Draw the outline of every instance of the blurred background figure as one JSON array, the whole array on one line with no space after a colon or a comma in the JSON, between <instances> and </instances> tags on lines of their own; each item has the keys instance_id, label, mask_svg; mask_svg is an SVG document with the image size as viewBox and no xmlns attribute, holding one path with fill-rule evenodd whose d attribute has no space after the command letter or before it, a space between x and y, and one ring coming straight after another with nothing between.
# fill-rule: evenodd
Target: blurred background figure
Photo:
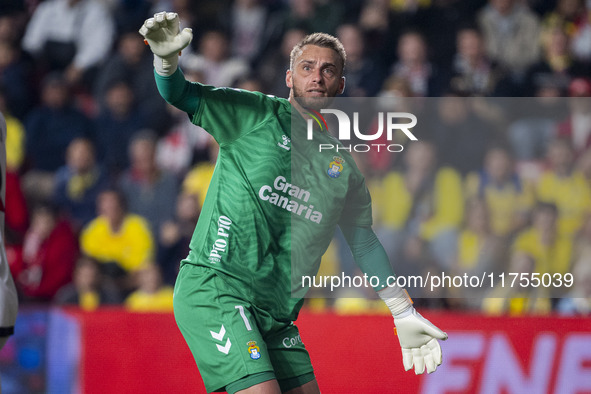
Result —
<instances>
[{"instance_id":1,"label":"blurred background figure","mask_svg":"<svg viewBox=\"0 0 591 394\"><path fill-rule=\"evenodd\" d=\"M436 114L430 116L427 121L433 122L430 126L433 140L438 149L439 164L451 167L457 171L463 176L473 171L477 171L482 168L484 155L487 147L497 139L497 133L495 128L475 110L475 101L466 99L454 92L448 92L436 101Z\"/></svg>"},{"instance_id":2,"label":"blurred background figure","mask_svg":"<svg viewBox=\"0 0 591 394\"><path fill-rule=\"evenodd\" d=\"M540 38L542 48L541 59L530 66L526 71L523 96L534 96L539 87L551 83L560 89L561 92L566 92L572 79L587 74L589 70L588 66L574 58L571 52L569 38L564 24L556 23L545 26L542 30Z\"/></svg>"},{"instance_id":3,"label":"blurred background figure","mask_svg":"<svg viewBox=\"0 0 591 394\"><path fill-rule=\"evenodd\" d=\"M532 225L517 235L513 245L514 252L522 252L528 254L534 262L533 271L542 274L547 273L551 274L568 272L570 268L573 254L573 245L569 238L564 236L559 232L557 223L558 219L558 211L555 205L548 203L538 203L534 210L532 220Z\"/></svg>"},{"instance_id":4,"label":"blurred background figure","mask_svg":"<svg viewBox=\"0 0 591 394\"><path fill-rule=\"evenodd\" d=\"M84 138L76 138L69 144L66 154L66 165L58 169L55 176L55 188L52 200L73 226L75 231L78 232L95 217L96 207L96 200L100 192L108 187L108 179L104 170L96 161L94 145L91 140Z\"/></svg>"},{"instance_id":5,"label":"blurred background figure","mask_svg":"<svg viewBox=\"0 0 591 394\"><path fill-rule=\"evenodd\" d=\"M158 264L152 262L148 262L139 270L135 273L136 289L125 299L124 304L128 310L136 312L172 312L173 308L173 287L163 284L160 270Z\"/></svg>"},{"instance_id":6,"label":"blurred background figure","mask_svg":"<svg viewBox=\"0 0 591 394\"><path fill-rule=\"evenodd\" d=\"M376 232L392 262L399 261L405 262L396 265L396 273L402 275L416 275L428 265L438 269L450 269L456 257L457 236L464 214L464 202L461 178L458 172L449 167L438 167L436 147L430 142L421 140L409 144L403 157L403 166L401 170L389 172L383 179L381 184L373 184L372 197L376 202L376 215L381 218L381 225Z\"/></svg>"},{"instance_id":7,"label":"blurred background figure","mask_svg":"<svg viewBox=\"0 0 591 394\"><path fill-rule=\"evenodd\" d=\"M198 162L208 159L208 146L209 142L212 137L202 128L193 124L186 113L171 105L167 105L166 110L171 120L163 136L157 140L156 155L156 161L157 167L166 172L173 174L180 179L185 176L190 167Z\"/></svg>"},{"instance_id":8,"label":"blurred background figure","mask_svg":"<svg viewBox=\"0 0 591 394\"><path fill-rule=\"evenodd\" d=\"M65 164L65 154L68 146L73 139L80 137L93 138L94 130L91 120L74 105L71 91L64 77L59 73L53 73L44 78L41 95L41 103L29 112L24 122L26 131L26 172L23 176L23 188L26 196L33 201L47 200L52 194L54 186L54 174L57 169Z\"/></svg>"},{"instance_id":9,"label":"blurred background figure","mask_svg":"<svg viewBox=\"0 0 591 394\"><path fill-rule=\"evenodd\" d=\"M237 0L232 2L229 19L230 23L229 30L231 31L230 38L230 53L244 60L249 64L255 64L268 43L268 26L269 9L263 5L260 0Z\"/></svg>"},{"instance_id":10,"label":"blurred background figure","mask_svg":"<svg viewBox=\"0 0 591 394\"><path fill-rule=\"evenodd\" d=\"M337 1L331 0L320 2L313 0L288 0L286 8L279 17L283 32L293 28L300 28L310 33L321 31L334 35L336 33L336 29L343 17L344 8L342 3Z\"/></svg>"},{"instance_id":11,"label":"blurred background figure","mask_svg":"<svg viewBox=\"0 0 591 394\"><path fill-rule=\"evenodd\" d=\"M253 92L260 92L265 93L267 90L264 85L263 81L253 74L250 74L238 79L234 82L232 86L238 89L245 90Z\"/></svg>"},{"instance_id":12,"label":"blurred background figure","mask_svg":"<svg viewBox=\"0 0 591 394\"><path fill-rule=\"evenodd\" d=\"M481 277L492 273L496 274L504 271L507 257L507 243L505 239L494 234L491 228L490 214L487 204L483 199L477 197L467 198L465 220L459 233L457 248L457 257L451 268L451 273L461 276L465 274ZM486 294L486 289L465 287L448 289L447 297L453 297L458 299L454 302L454 306L472 309L479 309L483 298Z\"/></svg>"},{"instance_id":13,"label":"blurred background figure","mask_svg":"<svg viewBox=\"0 0 591 394\"><path fill-rule=\"evenodd\" d=\"M450 80L446 88L466 96L512 96L514 93L511 85L502 69L487 57L481 32L475 27L467 27L459 30L456 39L456 53L451 64Z\"/></svg>"},{"instance_id":14,"label":"blurred background figure","mask_svg":"<svg viewBox=\"0 0 591 394\"><path fill-rule=\"evenodd\" d=\"M292 28L285 32L277 50L272 50L265 54L264 58L254 71L268 88L268 93L280 97L287 97L289 90L285 84L286 71L290 68L290 54L293 47L304 38L307 32L300 28Z\"/></svg>"},{"instance_id":15,"label":"blurred background figure","mask_svg":"<svg viewBox=\"0 0 591 394\"><path fill-rule=\"evenodd\" d=\"M196 194L180 193L176 201L176 210L174 218L163 223L159 231L157 260L161 268L164 282L173 286L177 275L180 261L188 256L190 250L189 247L190 241L196 226L201 210L198 198Z\"/></svg>"},{"instance_id":16,"label":"blurred background figure","mask_svg":"<svg viewBox=\"0 0 591 394\"><path fill-rule=\"evenodd\" d=\"M108 56L114 39L115 31L115 24L112 16L101 1L95 0L48 0L39 4L28 23L22 42L23 48L33 56L41 66L41 71L50 71L57 70L62 71L68 84L73 85L81 84L87 89L97 69Z\"/></svg>"},{"instance_id":17,"label":"blurred background figure","mask_svg":"<svg viewBox=\"0 0 591 394\"><path fill-rule=\"evenodd\" d=\"M377 56L383 56L385 64L391 65L396 59L396 51L392 49L391 43L397 42L402 30L409 28L408 23L408 19L399 18L391 11L389 1L376 0L366 1L359 5L358 17L354 19L363 32L366 38L368 53Z\"/></svg>"},{"instance_id":18,"label":"blurred background figure","mask_svg":"<svg viewBox=\"0 0 591 394\"><path fill-rule=\"evenodd\" d=\"M133 135L147 125L147 118L137 104L136 98L130 84L125 80L116 80L107 88L105 106L95 119L97 148L99 160L103 163L110 176L116 179L129 164L128 148Z\"/></svg>"},{"instance_id":19,"label":"blurred background figure","mask_svg":"<svg viewBox=\"0 0 591 394\"><path fill-rule=\"evenodd\" d=\"M568 115L557 127L557 136L562 137L570 141L577 157L584 151L591 148L591 78L587 77L573 78L568 88L568 97L569 111Z\"/></svg>"},{"instance_id":20,"label":"blurred background figure","mask_svg":"<svg viewBox=\"0 0 591 394\"><path fill-rule=\"evenodd\" d=\"M124 80L129 84L138 107L143 116L148 117L144 124L148 124L155 130L162 132L167 128L170 118L165 110L166 104L161 98L157 90L153 75L153 58L150 52L137 32L135 25L132 30L122 32L118 38L113 55L109 57L99 71L93 85L93 92L96 102L97 110L103 110L108 107L107 98L109 89L117 82Z\"/></svg>"},{"instance_id":21,"label":"blurred background figure","mask_svg":"<svg viewBox=\"0 0 591 394\"><path fill-rule=\"evenodd\" d=\"M572 275L574 282L572 289L559 300L555 309L562 315L575 316L583 316L588 317L591 313L591 264L590 255L586 254L576 261L572 269Z\"/></svg>"},{"instance_id":22,"label":"blurred background figure","mask_svg":"<svg viewBox=\"0 0 591 394\"><path fill-rule=\"evenodd\" d=\"M0 111L3 115L5 120L7 133L5 143L7 172L20 172L25 161L26 149L25 142L26 133L24 125L21 120L12 115L7 106L7 93L0 83Z\"/></svg>"},{"instance_id":23,"label":"blurred background figure","mask_svg":"<svg viewBox=\"0 0 591 394\"><path fill-rule=\"evenodd\" d=\"M589 6L585 0L559 0L548 4L556 3L554 9L544 15L542 22L544 26L550 26L558 24L564 25L565 29L569 36L570 48L571 52L577 60L587 63L591 60L591 26L589 22Z\"/></svg>"},{"instance_id":24,"label":"blurred background figure","mask_svg":"<svg viewBox=\"0 0 591 394\"><path fill-rule=\"evenodd\" d=\"M347 64L345 69L346 87L344 95L350 97L371 97L376 95L380 89L383 80L385 76L385 70L382 64L380 63L366 52L366 48L365 39L360 28L353 24L343 24L337 30L337 36L342 43L347 55Z\"/></svg>"},{"instance_id":25,"label":"blurred background figure","mask_svg":"<svg viewBox=\"0 0 591 394\"><path fill-rule=\"evenodd\" d=\"M402 78L407 80L412 92L412 96L422 97L439 95L441 91L441 81L439 73L435 65L431 64L428 59L428 48L423 36L419 32L413 31L402 34L399 40L397 48L398 60L393 66L390 75L398 78Z\"/></svg>"},{"instance_id":26,"label":"blurred background figure","mask_svg":"<svg viewBox=\"0 0 591 394\"><path fill-rule=\"evenodd\" d=\"M6 182L0 185L0 305L0 350L4 347L11 335L13 336L19 307L18 295L14 280L6 253L5 241L6 237L5 224L6 194ZM6 170L6 152L4 147L0 145L0 177L5 178ZM5 119L0 111L0 141L5 143L7 132Z\"/></svg>"},{"instance_id":27,"label":"blurred background figure","mask_svg":"<svg viewBox=\"0 0 591 394\"><path fill-rule=\"evenodd\" d=\"M204 77L199 82L210 85L219 86L232 86L234 81L248 74L250 70L248 63L239 57L232 57L231 54L227 35L221 30L212 30L205 33L199 41L199 50L198 54L189 54L179 59L179 63L182 68L199 71Z\"/></svg>"},{"instance_id":28,"label":"blurred background figure","mask_svg":"<svg viewBox=\"0 0 591 394\"><path fill-rule=\"evenodd\" d=\"M86 311L92 311L104 305L117 305L122 302L121 298L116 289L103 282L98 263L90 257L82 256L77 261L74 270L72 283L62 287L56 295L53 301L55 305L64 305L77 306Z\"/></svg>"},{"instance_id":29,"label":"blurred background figure","mask_svg":"<svg viewBox=\"0 0 591 394\"><path fill-rule=\"evenodd\" d=\"M132 137L129 148L130 165L121 176L119 186L127 202L129 211L146 219L149 224L153 234L158 234L163 223L173 218L175 210L174 202L178 194L178 183L175 177L159 169L156 162L156 135L148 130L142 130Z\"/></svg>"},{"instance_id":30,"label":"blurred background figure","mask_svg":"<svg viewBox=\"0 0 591 394\"><path fill-rule=\"evenodd\" d=\"M25 235L22 251L21 258L16 260L11 267L18 289L25 299L43 302L51 301L60 288L71 281L73 268L79 254L77 238L66 220L60 219L56 208L47 204L36 206L32 213L31 224Z\"/></svg>"},{"instance_id":31,"label":"blurred background figure","mask_svg":"<svg viewBox=\"0 0 591 394\"><path fill-rule=\"evenodd\" d=\"M5 185L4 240L4 244L9 262L15 258L14 250L22 248L23 239L29 223L29 213L26 200L21 185L22 178L21 174L22 168L25 158L25 130L23 124L16 118L11 115L7 111L4 91L0 86L0 112L3 116L3 123L6 127L6 138L4 141L4 147L6 154L6 164L4 178Z\"/></svg>"},{"instance_id":32,"label":"blurred background figure","mask_svg":"<svg viewBox=\"0 0 591 394\"><path fill-rule=\"evenodd\" d=\"M558 124L563 120L568 111L565 100L559 98L562 94L562 88L550 80L544 80L536 87L535 98L526 100L515 99L509 102L514 115L508 117L508 123L504 132L506 139L517 162L518 166L530 164L540 170L547 153L547 150L551 140L555 137Z\"/></svg>"},{"instance_id":33,"label":"blurred background figure","mask_svg":"<svg viewBox=\"0 0 591 394\"><path fill-rule=\"evenodd\" d=\"M490 225L492 233L497 236L507 239L522 229L527 225L530 213L535 202L535 197L532 183L521 178L516 170L514 161L508 148L499 144L487 149L482 170L468 174L465 181L466 198L477 198L482 200L490 213Z\"/></svg>"},{"instance_id":34,"label":"blurred background figure","mask_svg":"<svg viewBox=\"0 0 591 394\"><path fill-rule=\"evenodd\" d=\"M85 254L101 263L101 271L108 281L109 280L122 292L128 291L131 285L130 281L131 273L140 269L145 262L153 258L155 246L153 237L148 222L142 217L134 214L128 213L125 199L122 193L113 189L107 189L100 193L97 199L97 206L98 216L90 222L82 231L80 235L80 241L81 251Z\"/></svg>"},{"instance_id":35,"label":"blurred background figure","mask_svg":"<svg viewBox=\"0 0 591 394\"><path fill-rule=\"evenodd\" d=\"M200 162L189 171L183 180L182 185L182 192L195 195L198 199L201 208L203 205L213 173L219 152L219 145L213 138L209 140L208 149L208 160Z\"/></svg>"},{"instance_id":36,"label":"blurred background figure","mask_svg":"<svg viewBox=\"0 0 591 394\"><path fill-rule=\"evenodd\" d=\"M563 138L556 138L550 142L547 155L548 161L548 169L541 174L536 186L537 197L539 201L555 205L558 210L558 230L561 236L572 237L580 229L586 216L591 213L591 188L582 172L576 168L574 152L571 142Z\"/></svg>"},{"instance_id":37,"label":"blurred background figure","mask_svg":"<svg viewBox=\"0 0 591 394\"><path fill-rule=\"evenodd\" d=\"M16 43L6 40L0 40L0 85L5 91L5 104L10 113L22 121L27 113L35 103L34 93L36 92L36 87L33 83L33 65L31 61L24 56L21 49Z\"/></svg>"},{"instance_id":38,"label":"blurred background figure","mask_svg":"<svg viewBox=\"0 0 591 394\"><path fill-rule=\"evenodd\" d=\"M527 3L516 0L489 0L488 5L479 12L478 19L479 26L483 34L487 54L490 59L506 69L516 83L522 84L525 70L540 58L540 48L537 44L540 36L540 20L528 7Z\"/></svg>"},{"instance_id":39,"label":"blurred background figure","mask_svg":"<svg viewBox=\"0 0 591 394\"><path fill-rule=\"evenodd\" d=\"M512 316L535 315L546 315L550 313L552 309L552 305L546 288L542 286L537 287L531 286L503 286L499 283L482 301L482 311L487 314L492 315L508 315ZM515 251L511 256L510 264L506 272L510 273L531 275L533 272L537 272L535 268L535 259L527 253L522 251ZM506 280L510 278L512 281L512 276L507 276Z\"/></svg>"},{"instance_id":40,"label":"blurred background figure","mask_svg":"<svg viewBox=\"0 0 591 394\"><path fill-rule=\"evenodd\" d=\"M458 248L456 264L454 266L456 274L468 273L468 275L475 275L480 277L483 273L500 272L505 268L503 263L505 259L504 253L506 246L503 239L495 235L491 230L490 215L485 201L478 198L470 198L466 204L466 218L458 239Z\"/></svg>"}]
</instances>

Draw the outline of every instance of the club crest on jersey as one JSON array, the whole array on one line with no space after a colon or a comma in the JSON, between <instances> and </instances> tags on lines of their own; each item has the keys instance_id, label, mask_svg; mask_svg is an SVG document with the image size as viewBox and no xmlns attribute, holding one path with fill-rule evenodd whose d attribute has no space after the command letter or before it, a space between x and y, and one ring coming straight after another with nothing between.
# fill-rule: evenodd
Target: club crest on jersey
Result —
<instances>
[{"instance_id":1,"label":"club crest on jersey","mask_svg":"<svg viewBox=\"0 0 591 394\"><path fill-rule=\"evenodd\" d=\"M251 359L256 360L260 358L261 356L260 352L260 348L256 345L256 341L250 341L247 343L248 347L248 351L250 355Z\"/></svg>"},{"instance_id":2,"label":"club crest on jersey","mask_svg":"<svg viewBox=\"0 0 591 394\"><path fill-rule=\"evenodd\" d=\"M327 173L330 177L335 178L339 177L341 173L343 170L343 164L346 161L342 158L337 156L334 156L332 161L329 164L329 168L327 172Z\"/></svg>"}]
</instances>

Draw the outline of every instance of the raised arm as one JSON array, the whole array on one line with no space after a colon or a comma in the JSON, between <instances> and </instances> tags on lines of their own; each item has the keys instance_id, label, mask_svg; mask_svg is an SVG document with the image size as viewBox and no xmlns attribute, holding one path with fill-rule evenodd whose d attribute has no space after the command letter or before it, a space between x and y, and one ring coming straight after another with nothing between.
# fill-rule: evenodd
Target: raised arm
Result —
<instances>
[{"instance_id":1,"label":"raised arm","mask_svg":"<svg viewBox=\"0 0 591 394\"><path fill-rule=\"evenodd\" d=\"M178 17L177 13L169 13L161 12L146 20L139 31L145 38L146 42L154 54L154 64L156 81L160 94L169 103L189 114L193 123L201 127L213 136L220 146L234 141L247 133L258 130L260 125L267 121L269 116L275 116L280 110L284 110L286 100L271 97L261 93L223 87L216 87L186 80L178 66L178 59L180 51L190 43L192 36L191 30L187 28L180 30Z\"/></svg>"},{"instance_id":2,"label":"raised arm","mask_svg":"<svg viewBox=\"0 0 591 394\"><path fill-rule=\"evenodd\" d=\"M139 31L147 43L154 54L154 66L158 74L164 76L170 76L175 72L178 66L178 58L182 50L188 46L192 39L192 30L189 28L184 28L181 32L178 14L174 13L160 12L145 21Z\"/></svg>"},{"instance_id":3,"label":"raised arm","mask_svg":"<svg viewBox=\"0 0 591 394\"><path fill-rule=\"evenodd\" d=\"M192 39L192 29L186 28L181 31L178 14L170 12L160 12L145 21L139 31L154 54L154 64L156 84L161 95L168 103L190 114L195 112L199 104L199 97L193 84L185 79L181 71L178 67L178 60L181 51L188 46Z\"/></svg>"}]
</instances>

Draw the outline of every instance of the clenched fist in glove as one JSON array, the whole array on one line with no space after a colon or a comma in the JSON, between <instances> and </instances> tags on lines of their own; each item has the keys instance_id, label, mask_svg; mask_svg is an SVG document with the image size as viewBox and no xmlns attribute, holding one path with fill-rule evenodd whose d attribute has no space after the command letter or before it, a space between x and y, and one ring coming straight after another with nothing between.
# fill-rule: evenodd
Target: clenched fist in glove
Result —
<instances>
[{"instance_id":1,"label":"clenched fist in glove","mask_svg":"<svg viewBox=\"0 0 591 394\"><path fill-rule=\"evenodd\" d=\"M154 54L154 66L157 73L164 76L172 75L176 70L178 66L178 57L181 50L188 46L193 37L191 28L184 28L181 32L178 14L170 12L161 12L154 15L154 17L147 19L139 30L139 32L145 39L151 50Z\"/></svg>"},{"instance_id":2,"label":"clenched fist in glove","mask_svg":"<svg viewBox=\"0 0 591 394\"><path fill-rule=\"evenodd\" d=\"M420 315L415 309L405 291L397 287L391 287L377 292L390 309L393 315L397 334L401 346L403 358L403 363L405 370L409 370L414 366L415 374L422 374L426 368L428 373L434 372L442 361L442 353L438 340L447 340L447 334L442 331Z\"/></svg>"}]
</instances>

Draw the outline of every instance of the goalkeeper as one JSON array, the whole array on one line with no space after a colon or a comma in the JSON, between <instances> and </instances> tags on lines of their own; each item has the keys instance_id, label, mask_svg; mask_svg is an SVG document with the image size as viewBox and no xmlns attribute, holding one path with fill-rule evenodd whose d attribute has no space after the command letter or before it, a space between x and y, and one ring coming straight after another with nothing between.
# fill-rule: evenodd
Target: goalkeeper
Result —
<instances>
[{"instance_id":1,"label":"goalkeeper","mask_svg":"<svg viewBox=\"0 0 591 394\"><path fill-rule=\"evenodd\" d=\"M303 303L303 294L296 289L296 297L292 296L292 258L314 271L331 240L337 225L341 227L357 263L364 272L382 279L378 293L392 311L406 371L414 367L415 373L433 372L441 362L441 349L437 339L445 340L448 336L417 313L403 289L384 286L386 278L393 274L387 256L371 228L371 201L363 177L349 154L325 151L317 152L318 143L337 144L326 132L314 132L315 150L307 146L304 129L307 110L323 108L344 89L345 53L341 43L334 37L321 33L310 34L293 49L285 81L290 90L289 100L233 89L213 87L186 81L178 65L179 52L191 42L191 29L180 30L177 14L162 12L145 21L140 31L154 54L155 77L159 91L166 101L189 114L192 122L208 131L219 142L220 150L216 167L198 223L191 241L189 256L181 262L174 293L174 310L176 322L194 357L207 390L250 393L319 393L310 359L294 322ZM303 129L292 128L292 108ZM297 177L291 170L297 161ZM300 141L300 150L291 148Z\"/></svg>"}]
</instances>

